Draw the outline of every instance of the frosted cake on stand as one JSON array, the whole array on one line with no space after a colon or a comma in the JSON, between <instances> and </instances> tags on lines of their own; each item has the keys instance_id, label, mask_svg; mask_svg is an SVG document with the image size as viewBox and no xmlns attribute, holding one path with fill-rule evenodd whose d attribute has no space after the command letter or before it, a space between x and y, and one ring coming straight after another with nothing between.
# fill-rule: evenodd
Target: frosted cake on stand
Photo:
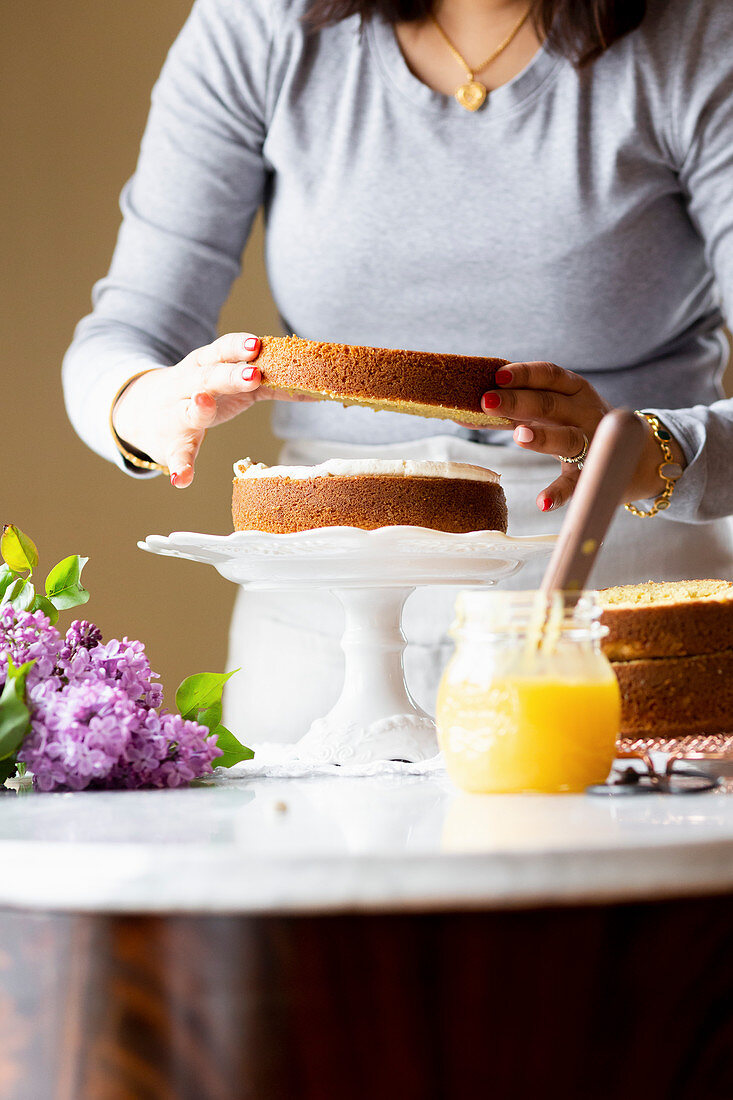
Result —
<instances>
[{"instance_id":1,"label":"frosted cake on stand","mask_svg":"<svg viewBox=\"0 0 733 1100\"><path fill-rule=\"evenodd\" d=\"M507 503L496 472L466 463L384 459L336 459L314 466L267 466L244 459L234 464L232 512L235 531L256 530L282 534L334 526L372 530L388 526L404 525L457 533L486 530L507 531Z\"/></svg>"},{"instance_id":2,"label":"frosted cake on stand","mask_svg":"<svg viewBox=\"0 0 733 1100\"><path fill-rule=\"evenodd\" d=\"M402 611L405 600L418 585L486 585L514 574L525 562L550 553L555 537L512 538L506 535L507 509L498 474L482 467L454 462L392 459L334 460L313 466L265 466L246 459L236 463L232 502L235 531L228 536L178 532L166 537L152 535L140 546L152 552L211 564L228 580L251 590L330 589L344 606L345 625L342 640L345 662L342 694L330 713L316 720L294 749L297 764L371 766L387 761L428 762L438 751L434 721L414 702L404 681Z\"/></svg>"}]
</instances>

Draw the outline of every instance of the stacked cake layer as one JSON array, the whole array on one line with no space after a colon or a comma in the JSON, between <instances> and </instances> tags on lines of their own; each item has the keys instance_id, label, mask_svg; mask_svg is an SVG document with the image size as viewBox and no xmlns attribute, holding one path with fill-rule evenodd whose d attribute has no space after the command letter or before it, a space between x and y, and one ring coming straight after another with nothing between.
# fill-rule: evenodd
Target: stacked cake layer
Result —
<instances>
[{"instance_id":1,"label":"stacked cake layer","mask_svg":"<svg viewBox=\"0 0 733 1100\"><path fill-rule=\"evenodd\" d=\"M257 530L276 533L286 533L332 526L348 526L370 529L391 525L410 525L457 533L484 530L507 531L507 511L505 497L497 474L484 468L463 463L396 460L334 460L315 466L265 466L246 459L234 464L232 512L235 530Z\"/></svg>"},{"instance_id":2,"label":"stacked cake layer","mask_svg":"<svg viewBox=\"0 0 733 1100\"><path fill-rule=\"evenodd\" d=\"M657 582L606 589L599 594L603 610L601 622L610 630L602 645L614 668L622 694L621 736L629 737L682 737L690 734L728 732L733 726L733 583L721 580Z\"/></svg>"}]
</instances>

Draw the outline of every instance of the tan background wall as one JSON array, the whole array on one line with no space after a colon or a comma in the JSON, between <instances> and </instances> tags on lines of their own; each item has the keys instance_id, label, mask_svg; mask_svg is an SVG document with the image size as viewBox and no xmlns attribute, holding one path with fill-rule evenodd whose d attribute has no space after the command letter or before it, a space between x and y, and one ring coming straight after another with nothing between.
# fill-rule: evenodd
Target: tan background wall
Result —
<instances>
[{"instance_id":1,"label":"tan background wall","mask_svg":"<svg viewBox=\"0 0 733 1100\"><path fill-rule=\"evenodd\" d=\"M88 311L91 286L107 269L119 221L117 201L121 185L132 172L152 86L168 48L189 10L189 0L38 0L4 7L1 56L4 165L1 325L2 373L0 436L0 521L17 523L36 540L45 566L74 551L90 557L84 576L93 597L81 612L97 621L107 637L125 634L145 640L153 663L171 692L183 676L196 670L224 668L227 626L234 588L209 567L149 556L135 548L138 537L184 529L228 533L231 463L246 452L271 462L276 452L264 404L209 435L192 489L176 492L164 477L143 483L133 481L86 449L69 425L63 407L59 366L77 320ZM244 272L222 318L223 330L277 331L277 317L265 282L259 230L249 246Z\"/></svg>"},{"instance_id":2,"label":"tan background wall","mask_svg":"<svg viewBox=\"0 0 733 1100\"><path fill-rule=\"evenodd\" d=\"M3 8L0 67L3 150L2 298L0 308L2 371L0 438L0 521L17 523L38 542L45 567L77 550L91 559L84 577L93 595L85 613L99 622L106 636L126 634L146 640L153 663L171 689L191 670L223 668L227 623L234 590L210 568L145 555L136 548L136 540L149 533L186 529L227 532L231 463L246 452L270 462L276 453L264 404L210 435L192 490L173 491L165 479L136 484L87 450L66 422L58 368L76 322L88 310L91 285L107 268L118 225L117 197L122 184L132 172L152 86L167 49L188 12L189 0L17 0ZM278 322L266 286L261 260L261 235L257 231L246 256L244 273L222 318L222 330L274 331Z\"/></svg>"}]
</instances>

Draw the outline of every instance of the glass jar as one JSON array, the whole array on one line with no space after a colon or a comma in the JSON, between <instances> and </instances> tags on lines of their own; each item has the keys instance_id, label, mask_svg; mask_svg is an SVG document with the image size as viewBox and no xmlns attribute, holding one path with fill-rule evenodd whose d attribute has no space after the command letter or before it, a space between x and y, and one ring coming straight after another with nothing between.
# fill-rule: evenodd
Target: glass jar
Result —
<instances>
[{"instance_id":1,"label":"glass jar","mask_svg":"<svg viewBox=\"0 0 733 1100\"><path fill-rule=\"evenodd\" d=\"M491 592L472 590L459 593L452 633L456 648L442 678L437 703L438 733L448 772L455 783L466 791L487 793L548 792L576 792L606 779L613 761L620 722L620 693L612 667L599 646L606 631L599 623L600 609L594 592L583 593L581 598L532 592Z\"/></svg>"}]
</instances>

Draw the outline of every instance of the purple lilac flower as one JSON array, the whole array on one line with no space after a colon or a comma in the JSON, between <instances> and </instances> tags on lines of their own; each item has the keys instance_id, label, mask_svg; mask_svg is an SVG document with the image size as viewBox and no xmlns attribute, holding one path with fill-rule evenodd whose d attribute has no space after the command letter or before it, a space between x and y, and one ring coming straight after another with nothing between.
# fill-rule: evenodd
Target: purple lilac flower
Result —
<instances>
[{"instance_id":1,"label":"purple lilac flower","mask_svg":"<svg viewBox=\"0 0 733 1100\"><path fill-rule=\"evenodd\" d=\"M0 611L0 691L7 677L8 655L16 667L34 660L26 680L26 699L31 712L31 728L17 756L33 774L37 788L43 791L95 788L177 787L213 771L213 763L222 753L207 727L165 711L158 713L163 695L141 643L124 638L104 644L99 629L88 621L73 622L64 639L42 612L19 612L8 606Z\"/></svg>"},{"instance_id":2,"label":"purple lilac flower","mask_svg":"<svg viewBox=\"0 0 733 1100\"><path fill-rule=\"evenodd\" d=\"M97 625L85 620L75 620L67 630L64 642L59 654L59 661L68 663L79 649L91 650L103 641L102 634Z\"/></svg>"},{"instance_id":3,"label":"purple lilac flower","mask_svg":"<svg viewBox=\"0 0 733 1100\"><path fill-rule=\"evenodd\" d=\"M0 691L6 682L9 656L16 668L29 661L36 661L27 676L26 685L29 691L39 683L53 679L55 690L58 686L56 664L62 636L50 623L44 612L16 611L12 606L8 605L0 610Z\"/></svg>"},{"instance_id":4,"label":"purple lilac flower","mask_svg":"<svg viewBox=\"0 0 733 1100\"><path fill-rule=\"evenodd\" d=\"M91 624L74 623L67 634L66 644L59 660L59 666L67 680L71 683L102 681L119 686L130 700L146 708L160 708L163 696L162 687L153 681L158 679L158 674L152 671L142 643L124 638L120 641L115 638L105 644L98 642L88 647L77 642L77 638L91 639L91 632L80 629Z\"/></svg>"},{"instance_id":5,"label":"purple lilac flower","mask_svg":"<svg viewBox=\"0 0 733 1100\"><path fill-rule=\"evenodd\" d=\"M104 785L125 749L137 720L137 709L123 691L102 681L67 684L62 690L34 695L31 719L31 732L25 739L17 757L33 772L36 785L42 791L62 789L81 790L93 784Z\"/></svg>"},{"instance_id":6,"label":"purple lilac flower","mask_svg":"<svg viewBox=\"0 0 733 1100\"><path fill-rule=\"evenodd\" d=\"M121 685L98 680L83 680L67 684L61 691L39 695L34 706L31 731L18 755L34 774L37 787L43 791L92 788L178 787L212 771L212 762L222 753L206 727L172 714L156 712L132 701Z\"/></svg>"},{"instance_id":7,"label":"purple lilac flower","mask_svg":"<svg viewBox=\"0 0 733 1100\"><path fill-rule=\"evenodd\" d=\"M149 787L178 787L213 771L213 762L223 753L206 727L175 714L139 708L139 723L133 732L123 757L111 777L109 785L128 788Z\"/></svg>"}]
</instances>

